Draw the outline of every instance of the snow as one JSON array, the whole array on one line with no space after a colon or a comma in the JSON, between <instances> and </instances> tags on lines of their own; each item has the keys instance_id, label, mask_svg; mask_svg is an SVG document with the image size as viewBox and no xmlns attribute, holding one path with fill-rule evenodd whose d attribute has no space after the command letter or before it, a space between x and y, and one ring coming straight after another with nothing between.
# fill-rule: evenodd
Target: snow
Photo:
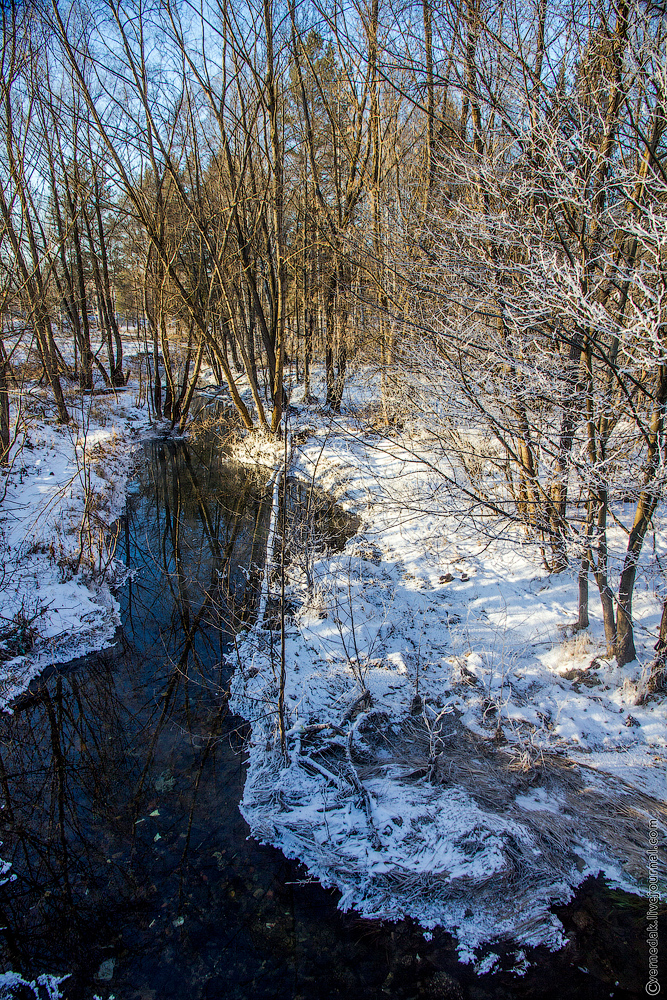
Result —
<instances>
[{"instance_id":1,"label":"snow","mask_svg":"<svg viewBox=\"0 0 667 1000\"><path fill-rule=\"evenodd\" d=\"M20 996L26 996L25 990L31 990L35 1000L39 1000L40 996L45 995L50 1000L61 1000L62 996L60 989L61 985L69 976L59 977L47 974L39 975L36 980L28 981L17 973L12 972L0 973L0 1000L10 1000L17 995L16 991L20 991Z\"/></svg>"},{"instance_id":2,"label":"snow","mask_svg":"<svg viewBox=\"0 0 667 1000\"><path fill-rule=\"evenodd\" d=\"M414 427L382 435L369 431L364 416L377 389L358 380L349 386L342 415L336 417L311 405L297 405L292 430L300 432L291 471L335 495L363 524L342 552L324 553L308 543L289 565L288 600L297 607L286 637L286 759L281 758L278 731L279 648L260 621L240 642L230 705L252 723L248 774L241 808L254 836L304 863L311 875L341 891L340 907L369 917L417 919L425 929L441 926L456 935L462 960L475 962L482 946L505 938L521 946L562 946L563 930L551 906L567 901L585 878L602 872L613 885L641 893L650 815L666 830L665 777L667 703L656 698L637 704L645 667L650 660L660 609L645 560L640 568L635 604L639 661L620 669L605 660L602 623L596 619L593 593L590 630L573 635L566 624L576 620L577 577L567 572L551 577L541 568L538 549L521 536L494 541L455 517L439 485L436 457ZM655 546L665 549L657 530Z\"/></svg>"},{"instance_id":3,"label":"snow","mask_svg":"<svg viewBox=\"0 0 667 1000\"><path fill-rule=\"evenodd\" d=\"M427 934L438 925L457 936L460 957L484 975L496 967L489 945L503 940L515 942L517 974L527 969L526 946L561 947L565 937L552 905L567 901L585 878L602 872L612 885L642 893L650 816L666 831L665 780L667 703L663 697L639 703L660 612L647 551L639 568L635 602L638 660L620 669L604 656L603 631L592 600L591 627L575 635L567 625L576 619L576 580L571 572L550 576L541 568L538 550L521 535L493 539L480 525L457 518L438 472L439 458L416 426L381 434L369 428L368 414L378 410L377 385L351 380L340 417L302 403L291 418L291 473L333 494L361 525L342 551L322 552L315 524L290 549L286 597L295 609L285 636L285 758L281 755L278 720L279 648L262 621L272 577L266 572L258 622L238 637L231 707L251 722L248 771L241 808L254 836L304 863L312 877L340 890L340 906L368 917L416 919ZM149 423L132 387L113 396L83 398L75 425L64 429L45 418L27 421L23 446L15 451L0 515L4 567L0 696L5 708L43 668L111 643L120 618L111 586L124 578L104 533L123 508L133 449ZM269 481L276 509L282 444L258 434L244 438L237 450L242 460L274 470ZM665 555L659 513L651 549Z\"/></svg>"},{"instance_id":4,"label":"snow","mask_svg":"<svg viewBox=\"0 0 667 1000\"><path fill-rule=\"evenodd\" d=\"M52 664L64 662L111 644L119 623L118 604L109 586L122 581L124 569L113 559L113 541L109 535L110 526L123 510L128 476L132 467L132 450L148 424L146 409L136 406L136 387L131 386L112 395L78 394L70 425L61 426L41 416L23 414L24 431L14 448L0 511L0 546L4 566L0 623L0 707L6 708L36 675Z\"/></svg>"}]
</instances>

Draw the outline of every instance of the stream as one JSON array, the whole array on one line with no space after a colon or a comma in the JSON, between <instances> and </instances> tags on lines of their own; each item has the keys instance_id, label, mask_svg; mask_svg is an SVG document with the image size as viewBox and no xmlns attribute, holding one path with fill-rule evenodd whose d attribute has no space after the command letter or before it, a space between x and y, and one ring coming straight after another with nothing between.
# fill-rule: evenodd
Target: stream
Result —
<instances>
[{"instance_id":1,"label":"stream","mask_svg":"<svg viewBox=\"0 0 667 1000\"><path fill-rule=\"evenodd\" d=\"M156 1000L217 998L379 998L630 997L642 995L646 979L645 902L607 890L599 879L586 882L570 905L558 910L571 945L555 955L541 949L529 956L534 963L520 979L507 972L478 977L471 966L459 964L452 937L435 931L431 942L409 921L396 924L362 920L336 910L337 894L311 881L301 867L252 839L238 808L244 784L244 722L227 712L226 693L234 661L234 632L252 620L269 522L268 476L231 463L210 434L190 442L146 441L120 529L117 554L134 572L118 593L123 623L115 646L42 677L0 722L1 852L18 878L0 887L1 965L31 979L44 972L70 976L62 987L65 1000ZM354 529L334 507L320 520L323 543L341 545Z\"/></svg>"}]
</instances>

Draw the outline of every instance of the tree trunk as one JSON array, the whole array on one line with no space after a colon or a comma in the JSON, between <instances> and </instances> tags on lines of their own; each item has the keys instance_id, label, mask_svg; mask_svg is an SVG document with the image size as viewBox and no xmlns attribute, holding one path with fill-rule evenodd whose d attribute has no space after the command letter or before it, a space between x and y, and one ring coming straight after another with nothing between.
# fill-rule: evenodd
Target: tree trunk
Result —
<instances>
[{"instance_id":1,"label":"tree trunk","mask_svg":"<svg viewBox=\"0 0 667 1000\"><path fill-rule=\"evenodd\" d=\"M632 618L632 601L637 565L646 533L649 527L661 493L660 487L655 481L660 465L660 455L663 448L664 410L667 399L667 365L661 365L659 369L648 438L648 447L644 470L644 486L638 500L633 526L629 536L624 563L619 582L616 651L617 663L622 666L636 658Z\"/></svg>"},{"instance_id":2,"label":"tree trunk","mask_svg":"<svg viewBox=\"0 0 667 1000\"><path fill-rule=\"evenodd\" d=\"M9 385L9 362L3 340L0 337L0 464L4 466L8 462L11 439L10 430Z\"/></svg>"},{"instance_id":3,"label":"tree trunk","mask_svg":"<svg viewBox=\"0 0 667 1000\"><path fill-rule=\"evenodd\" d=\"M583 630L589 627L589 583L588 579L589 567L589 562L588 558L585 554L581 560L578 578L578 614L577 629Z\"/></svg>"},{"instance_id":4,"label":"tree trunk","mask_svg":"<svg viewBox=\"0 0 667 1000\"><path fill-rule=\"evenodd\" d=\"M336 279L335 272L332 272L328 285L325 308L325 333L326 337L325 350L326 406L333 406L335 399L335 380L334 357Z\"/></svg>"},{"instance_id":5,"label":"tree trunk","mask_svg":"<svg viewBox=\"0 0 667 1000\"><path fill-rule=\"evenodd\" d=\"M667 690L667 597L664 598L658 640L655 645L656 655L652 663L647 681L645 694L642 700L646 700L647 697L658 692Z\"/></svg>"},{"instance_id":6,"label":"tree trunk","mask_svg":"<svg viewBox=\"0 0 667 1000\"><path fill-rule=\"evenodd\" d=\"M614 596L608 583L608 550L606 529L608 497L606 489L600 488L593 502L597 512L596 537L596 560L592 558L592 553L589 549L589 559L594 569L594 574L600 595L608 657L615 655L617 639L614 600Z\"/></svg>"}]
</instances>

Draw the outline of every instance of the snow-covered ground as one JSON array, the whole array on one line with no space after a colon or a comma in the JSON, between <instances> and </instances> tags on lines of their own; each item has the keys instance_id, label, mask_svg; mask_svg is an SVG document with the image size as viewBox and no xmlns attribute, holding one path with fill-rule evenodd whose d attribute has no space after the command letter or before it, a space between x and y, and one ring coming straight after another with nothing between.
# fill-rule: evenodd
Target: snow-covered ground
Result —
<instances>
[{"instance_id":1,"label":"snow-covered ground","mask_svg":"<svg viewBox=\"0 0 667 1000\"><path fill-rule=\"evenodd\" d=\"M23 430L16 442L0 508L0 547L2 554L0 629L0 707L6 707L43 668L109 645L119 623L118 604L108 586L122 575L122 568L115 563L113 539L108 537L109 527L124 508L127 478L131 470L133 448L148 425L147 410L136 405L137 389L131 386L115 394L76 395L71 402L72 422L65 427L35 412L23 414Z\"/></svg>"},{"instance_id":2,"label":"snow-covered ground","mask_svg":"<svg viewBox=\"0 0 667 1000\"><path fill-rule=\"evenodd\" d=\"M646 884L650 822L665 834L666 698L638 702L661 610L650 568L666 549L660 520L645 550L635 596L638 660L620 670L607 660L592 587L590 630L574 635L577 593L574 574L546 575L537 549L520 536L500 541L454 517L443 499L436 459L414 428L382 435L372 429L378 387L351 382L341 417L301 404L292 420L291 473L334 494L362 525L342 551L322 553L316 525L292 546L286 593L292 608L285 645L285 717L287 760L281 755L278 728L279 645L260 621L238 643L238 666L233 683L233 708L251 721L250 761L242 809L254 835L304 863L315 877L341 890L341 905L369 916L418 919L426 930L439 925L457 935L461 956L486 973L494 968L494 941L515 941L517 969L525 968L525 945L561 945L562 929L550 906L567 899L588 875L603 871L612 884L637 892ZM40 670L111 642L120 619L109 584L119 572L104 534L123 507L133 450L149 423L132 387L115 395L85 397L68 428L32 415L16 450L0 512L3 557L0 692L5 707ZM276 468L283 445L255 436L240 443L238 458Z\"/></svg>"},{"instance_id":3,"label":"snow-covered ground","mask_svg":"<svg viewBox=\"0 0 667 1000\"><path fill-rule=\"evenodd\" d=\"M376 395L359 384L351 384L340 418L297 404L292 473L335 494L363 523L342 552L323 553L308 543L288 568L287 597L294 607L285 644L285 719L287 760L281 755L278 728L280 645L259 622L240 645L231 706L252 722L249 769L241 808L255 836L303 862L314 877L341 890L340 906L370 917L415 917L427 930L439 924L456 935L463 960L477 960L480 973L493 969L493 941L516 941L518 970L525 967L522 945L562 945L562 928L550 905L567 900L584 878L602 871L613 885L638 893L646 883L650 822L657 822L663 840L667 824L665 768L667 757L667 698L638 702L646 667L652 657L660 609L649 567L666 546L659 530L647 545L635 596L638 660L621 670L604 658L603 632L592 588L590 630L576 634L568 627L578 617L575 573L549 576L541 567L538 549L521 537L496 543L438 508L437 460L410 430L379 436L365 419Z\"/></svg>"}]
</instances>

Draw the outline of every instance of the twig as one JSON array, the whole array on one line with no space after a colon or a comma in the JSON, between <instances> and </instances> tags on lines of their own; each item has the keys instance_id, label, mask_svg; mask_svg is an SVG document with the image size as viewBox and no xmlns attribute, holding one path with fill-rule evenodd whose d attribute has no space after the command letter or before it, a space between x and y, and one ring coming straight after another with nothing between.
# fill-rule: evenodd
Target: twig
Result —
<instances>
[{"instance_id":1,"label":"twig","mask_svg":"<svg viewBox=\"0 0 667 1000\"><path fill-rule=\"evenodd\" d=\"M353 763L351 755L352 744L354 729L350 729L346 749L346 759L352 784L359 795L361 799L368 824L370 837L373 848L378 851L382 850L382 844L373 821L370 796L359 778Z\"/></svg>"},{"instance_id":2,"label":"twig","mask_svg":"<svg viewBox=\"0 0 667 1000\"><path fill-rule=\"evenodd\" d=\"M368 700L369 704L372 703L372 698L369 689L365 688L361 694L348 708L344 714L341 721L341 726L346 722L350 721L355 711L364 701Z\"/></svg>"},{"instance_id":3,"label":"twig","mask_svg":"<svg viewBox=\"0 0 667 1000\"><path fill-rule=\"evenodd\" d=\"M298 756L298 762L300 766L306 765L312 768L324 777L334 783L339 790L343 791L343 784L340 777L318 763L308 756Z\"/></svg>"}]
</instances>

